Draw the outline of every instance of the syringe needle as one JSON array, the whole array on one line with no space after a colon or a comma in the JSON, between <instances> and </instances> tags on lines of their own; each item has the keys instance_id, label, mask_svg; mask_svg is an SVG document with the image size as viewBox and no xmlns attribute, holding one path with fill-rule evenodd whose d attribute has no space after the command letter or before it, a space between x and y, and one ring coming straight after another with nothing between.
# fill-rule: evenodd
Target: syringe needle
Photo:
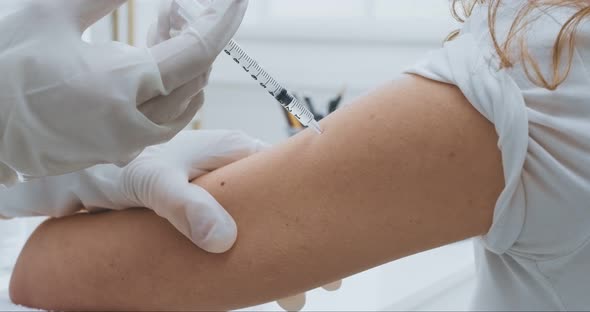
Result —
<instances>
[{"instance_id":1,"label":"syringe needle","mask_svg":"<svg viewBox=\"0 0 590 312\"><path fill-rule=\"evenodd\" d=\"M316 131L318 134L322 134L323 132L323 131L319 124L316 120L314 120L310 122L308 126L309 127Z\"/></svg>"},{"instance_id":2,"label":"syringe needle","mask_svg":"<svg viewBox=\"0 0 590 312\"><path fill-rule=\"evenodd\" d=\"M313 113L302 104L267 72L237 44L234 40L230 40L224 51L250 75L254 79L258 81L259 85L265 89L291 114L303 125L314 129L318 134L322 134L322 130L317 122ZM189 0L176 0L180 8L179 13L187 22L191 23L195 21L194 12L203 9L202 5L195 1Z\"/></svg>"}]
</instances>

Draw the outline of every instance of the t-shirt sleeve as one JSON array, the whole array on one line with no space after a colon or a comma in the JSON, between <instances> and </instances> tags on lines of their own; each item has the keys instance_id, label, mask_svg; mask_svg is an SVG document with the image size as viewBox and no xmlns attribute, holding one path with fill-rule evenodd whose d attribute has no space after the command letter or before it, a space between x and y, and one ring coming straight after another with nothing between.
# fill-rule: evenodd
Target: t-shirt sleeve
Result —
<instances>
[{"instance_id":1,"label":"t-shirt sleeve","mask_svg":"<svg viewBox=\"0 0 590 312\"><path fill-rule=\"evenodd\" d=\"M504 70L500 70L495 66L497 62L492 52L482 48L471 34L464 34L455 40L448 43L443 48L433 52L426 58L406 71L435 81L456 85L473 106L494 125L499 138L498 146L501 151L505 183L505 187L498 199L495 207L493 224L490 230L483 238L484 243L489 250L502 255L515 244L522 230L525 217L525 194L521 176L527 153L528 134L528 123L526 107L522 92L514 80Z\"/></svg>"}]
</instances>

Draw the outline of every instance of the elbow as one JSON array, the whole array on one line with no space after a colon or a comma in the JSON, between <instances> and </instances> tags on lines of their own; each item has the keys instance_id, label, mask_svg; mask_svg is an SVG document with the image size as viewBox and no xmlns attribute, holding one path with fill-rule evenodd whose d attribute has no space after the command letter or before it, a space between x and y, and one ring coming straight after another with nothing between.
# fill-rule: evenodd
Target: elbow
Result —
<instances>
[{"instance_id":1,"label":"elbow","mask_svg":"<svg viewBox=\"0 0 590 312\"><path fill-rule=\"evenodd\" d=\"M15 304L29 308L33 308L45 310L52 310L55 299L51 297L60 286L51 282L52 278L50 272L52 271L43 252L39 253L35 250L38 246L35 238L39 238L39 233L43 228L47 222L39 227L24 247L20 254L13 270L9 286L9 294L11 301Z\"/></svg>"},{"instance_id":2,"label":"elbow","mask_svg":"<svg viewBox=\"0 0 590 312\"><path fill-rule=\"evenodd\" d=\"M9 293L10 299L14 304L31 309L37 309L50 311L55 310L54 301L50 296L47 288L52 286L43 281L42 277L38 277L36 280L31 277L36 273L35 270L27 271L25 272L23 268L22 270L15 270L12 275L9 287Z\"/></svg>"},{"instance_id":3,"label":"elbow","mask_svg":"<svg viewBox=\"0 0 590 312\"><path fill-rule=\"evenodd\" d=\"M19 269L20 265L17 265L13 273L10 281L9 290L9 294L11 301L15 304L31 308L34 307L34 301L33 301L35 290L34 284L29 283L25 272L21 269Z\"/></svg>"}]
</instances>

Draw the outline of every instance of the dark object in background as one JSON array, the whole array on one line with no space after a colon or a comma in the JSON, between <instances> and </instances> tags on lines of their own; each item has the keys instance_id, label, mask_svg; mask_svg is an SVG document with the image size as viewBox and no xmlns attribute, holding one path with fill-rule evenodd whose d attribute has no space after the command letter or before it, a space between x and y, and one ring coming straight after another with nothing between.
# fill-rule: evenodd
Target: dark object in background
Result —
<instances>
[{"instance_id":1,"label":"dark object in background","mask_svg":"<svg viewBox=\"0 0 590 312\"><path fill-rule=\"evenodd\" d=\"M296 95L296 98L301 101L304 102L317 121L319 121L326 117L326 116L318 112L317 107L314 103L313 99L309 96L305 95L304 96ZM295 135L306 128L294 117L285 110L285 117L289 126L288 130L290 136ZM343 98L346 91L346 87L343 87L341 91L332 99L328 102L328 115L334 112L339 108L342 103Z\"/></svg>"},{"instance_id":2,"label":"dark object in background","mask_svg":"<svg viewBox=\"0 0 590 312\"><path fill-rule=\"evenodd\" d=\"M328 113L329 114L330 114L337 110L341 103L342 103L343 97L346 91L346 87L343 87L341 91L338 93L337 97L333 99L329 102Z\"/></svg>"}]
</instances>

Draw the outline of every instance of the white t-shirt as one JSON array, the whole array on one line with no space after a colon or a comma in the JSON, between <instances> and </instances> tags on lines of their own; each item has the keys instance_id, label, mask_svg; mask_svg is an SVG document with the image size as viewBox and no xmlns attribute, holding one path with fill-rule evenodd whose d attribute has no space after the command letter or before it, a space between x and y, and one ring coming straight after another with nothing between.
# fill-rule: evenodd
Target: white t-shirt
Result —
<instances>
[{"instance_id":1,"label":"white t-shirt","mask_svg":"<svg viewBox=\"0 0 590 312\"><path fill-rule=\"evenodd\" d=\"M492 45L487 18L488 6L480 6L465 24L460 36L408 71L427 78L456 85L479 112L493 123L499 136L506 186L496 204L493 225L488 234L476 240L477 287L471 308L478 310L590 310L590 22L582 23L573 57L572 69L567 79L556 91L550 91L535 85L528 79L522 65L517 63L513 68L500 70L498 58ZM531 26L528 36L528 46L544 73L551 73L552 47L563 24L573 14L571 9L560 8L536 13L540 17ZM496 23L498 40L503 41L518 9L525 1L508 1L499 11Z\"/></svg>"}]
</instances>

